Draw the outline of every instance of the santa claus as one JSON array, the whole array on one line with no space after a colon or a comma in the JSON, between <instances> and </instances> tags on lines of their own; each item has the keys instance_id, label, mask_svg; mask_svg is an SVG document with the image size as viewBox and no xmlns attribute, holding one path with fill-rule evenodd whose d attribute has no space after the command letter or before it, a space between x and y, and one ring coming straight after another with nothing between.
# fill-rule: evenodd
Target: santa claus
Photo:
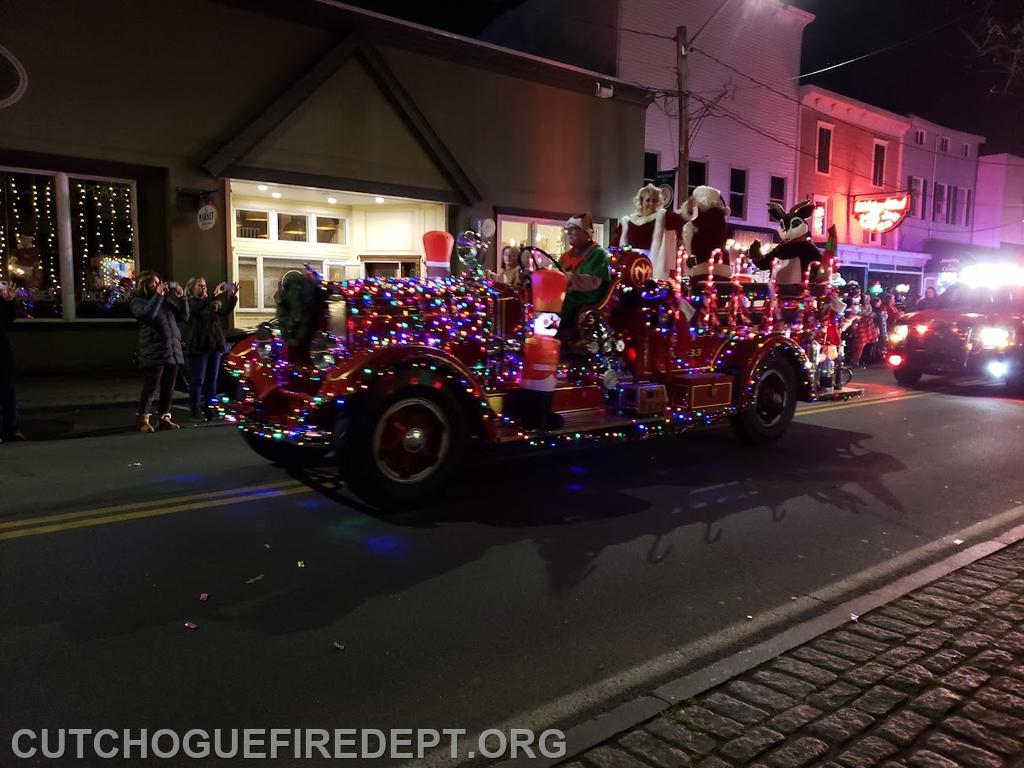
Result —
<instances>
[{"instance_id":1,"label":"santa claus","mask_svg":"<svg viewBox=\"0 0 1024 768\"><path fill-rule=\"evenodd\" d=\"M666 201L662 190L652 184L648 184L639 190L633 200L635 211L621 219L612 241L614 246L642 251L648 255L653 264L653 279L667 279L674 268L678 239L685 221L678 211L665 210Z\"/></svg>"},{"instance_id":2,"label":"santa claus","mask_svg":"<svg viewBox=\"0 0 1024 768\"><path fill-rule=\"evenodd\" d=\"M695 188L682 210L686 222L683 229L683 245L687 255L686 264L688 276L693 280L700 279L729 280L732 275L729 251L726 246L728 235L727 217L732 213L724 201L720 191L712 187L702 185Z\"/></svg>"}]
</instances>

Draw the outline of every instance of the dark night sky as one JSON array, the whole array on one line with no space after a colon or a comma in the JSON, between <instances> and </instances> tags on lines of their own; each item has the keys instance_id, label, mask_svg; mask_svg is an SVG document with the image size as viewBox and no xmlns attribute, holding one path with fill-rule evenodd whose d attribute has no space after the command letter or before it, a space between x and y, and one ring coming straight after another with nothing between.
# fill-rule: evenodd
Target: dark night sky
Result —
<instances>
[{"instance_id":1,"label":"dark night sky","mask_svg":"<svg viewBox=\"0 0 1024 768\"><path fill-rule=\"evenodd\" d=\"M988 137L985 153L1008 151L1024 155L1024 95L1010 96L991 95L990 90L1001 81L978 56L967 35L978 33L985 9L993 5L997 14L1021 5L1022 0L862 0L793 0L793 4L818 16L806 30L802 54L802 72L808 72L896 44L891 50L802 81L811 82L902 114L913 113L942 124ZM504 9L516 6L520 0L450 0L444 4L409 0L348 0L354 5L472 37ZM948 22L954 22L929 34L904 42ZM558 9L559 0L550 0L552 9Z\"/></svg>"},{"instance_id":2,"label":"dark night sky","mask_svg":"<svg viewBox=\"0 0 1024 768\"><path fill-rule=\"evenodd\" d=\"M816 84L899 113L913 113L942 124L988 137L985 153L1009 151L1024 155L1024 97L991 95L991 88L1002 83L986 61L979 58L969 36L978 32L986 3L979 0L795 0L794 5L816 14L817 18L806 30L802 55L802 72L809 72L898 43L894 49L802 81ZM909 42L901 42L951 21L948 26Z\"/></svg>"}]
</instances>

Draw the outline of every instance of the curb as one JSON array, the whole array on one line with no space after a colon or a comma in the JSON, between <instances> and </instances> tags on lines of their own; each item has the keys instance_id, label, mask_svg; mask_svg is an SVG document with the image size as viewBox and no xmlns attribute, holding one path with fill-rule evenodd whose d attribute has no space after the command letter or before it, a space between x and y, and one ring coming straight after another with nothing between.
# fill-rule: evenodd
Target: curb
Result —
<instances>
[{"instance_id":1,"label":"curb","mask_svg":"<svg viewBox=\"0 0 1024 768\"><path fill-rule=\"evenodd\" d=\"M729 655L695 672L685 674L607 712L580 723L565 732L566 753L560 757L514 758L497 764L497 768L546 768L564 763L623 732L640 725L670 707L713 688L774 658L850 621L852 614L860 615L885 605L932 582L1024 539L1024 525L1018 525L991 539L979 543L880 587L836 605L825 613L802 622L751 647Z\"/></svg>"}]
</instances>

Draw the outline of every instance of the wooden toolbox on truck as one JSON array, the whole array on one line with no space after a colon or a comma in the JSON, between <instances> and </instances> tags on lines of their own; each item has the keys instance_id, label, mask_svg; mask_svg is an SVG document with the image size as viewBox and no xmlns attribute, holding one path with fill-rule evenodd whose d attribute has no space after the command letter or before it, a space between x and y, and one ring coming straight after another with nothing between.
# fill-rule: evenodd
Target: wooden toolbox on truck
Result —
<instances>
[{"instance_id":1,"label":"wooden toolbox on truck","mask_svg":"<svg viewBox=\"0 0 1024 768\"><path fill-rule=\"evenodd\" d=\"M697 410L730 405L733 401L733 392L734 380L732 376L719 373L702 371L700 372L675 374L671 379L670 394L670 402L672 406L686 408L690 410Z\"/></svg>"}]
</instances>

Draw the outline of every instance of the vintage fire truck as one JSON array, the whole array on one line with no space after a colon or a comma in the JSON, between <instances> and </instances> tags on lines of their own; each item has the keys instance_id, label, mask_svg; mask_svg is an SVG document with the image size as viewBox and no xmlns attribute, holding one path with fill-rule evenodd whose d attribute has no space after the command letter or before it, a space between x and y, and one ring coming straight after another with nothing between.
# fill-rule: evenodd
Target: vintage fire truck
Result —
<instances>
[{"instance_id":1,"label":"vintage fire truck","mask_svg":"<svg viewBox=\"0 0 1024 768\"><path fill-rule=\"evenodd\" d=\"M767 285L734 280L697 286L691 300L701 311L690 321L680 309L680 285L652 280L652 264L643 252L626 250L612 253L612 279L597 302L580 310L571 334L552 335L550 293L558 293L557 269L537 270L520 286L501 285L472 268L465 277L370 278L330 284L310 273L292 276L298 308L236 344L225 365L239 381L238 397L222 405L228 418L237 421L242 437L260 456L281 463L303 466L333 455L353 493L376 506L390 509L418 502L447 487L472 444L548 447L580 441L647 438L728 422L739 437L751 443L770 443L786 433L798 401L853 398L863 391L832 386L820 376L818 331L778 331ZM541 251L524 249L524 268L535 267L548 257ZM468 234L470 252L482 245ZM811 308L817 299L809 294L801 300Z\"/></svg>"}]
</instances>

